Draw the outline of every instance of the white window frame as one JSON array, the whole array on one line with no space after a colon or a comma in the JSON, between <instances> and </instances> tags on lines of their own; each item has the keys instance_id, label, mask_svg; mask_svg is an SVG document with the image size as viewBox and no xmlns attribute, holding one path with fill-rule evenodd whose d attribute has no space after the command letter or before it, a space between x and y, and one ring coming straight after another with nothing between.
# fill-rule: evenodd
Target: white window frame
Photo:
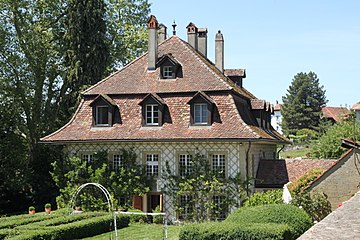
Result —
<instances>
[{"instance_id":1,"label":"white window frame","mask_svg":"<svg viewBox=\"0 0 360 240\"><path fill-rule=\"evenodd\" d=\"M87 165L90 165L94 160L94 154L88 153L82 153L81 155L81 159L84 163L85 161Z\"/></svg>"},{"instance_id":2,"label":"white window frame","mask_svg":"<svg viewBox=\"0 0 360 240\"><path fill-rule=\"evenodd\" d=\"M159 105L157 104L146 104L145 107L145 125L158 126L159 124ZM148 113L150 113L150 122L148 122ZM155 112L157 112L157 117L155 117ZM154 110L155 107L157 107L157 111ZM148 111L148 107L150 107L150 111ZM157 119L157 122L155 122L155 119Z\"/></svg>"},{"instance_id":3,"label":"white window frame","mask_svg":"<svg viewBox=\"0 0 360 240\"><path fill-rule=\"evenodd\" d=\"M226 165L227 167L226 160L226 155L224 154L212 154L211 159L211 163L212 171L215 173L219 173L221 172L222 177L226 178Z\"/></svg>"},{"instance_id":4,"label":"white window frame","mask_svg":"<svg viewBox=\"0 0 360 240\"><path fill-rule=\"evenodd\" d=\"M147 153L145 154L146 158L146 175L148 176L152 176L157 177L159 174L159 154L157 153Z\"/></svg>"},{"instance_id":5,"label":"white window frame","mask_svg":"<svg viewBox=\"0 0 360 240\"><path fill-rule=\"evenodd\" d=\"M226 218L228 211L229 210L223 208L227 206L226 205L224 202L225 198L225 196L221 195L214 195L212 198L214 204L217 209L215 209L220 211L220 216L216 216L216 220L224 220Z\"/></svg>"},{"instance_id":6,"label":"white window frame","mask_svg":"<svg viewBox=\"0 0 360 240\"><path fill-rule=\"evenodd\" d=\"M192 155L190 154L179 154L178 164L179 168L179 176L185 176L191 173L191 169L192 165L191 163L192 159Z\"/></svg>"},{"instance_id":7,"label":"white window frame","mask_svg":"<svg viewBox=\"0 0 360 240\"><path fill-rule=\"evenodd\" d=\"M98 126L108 126L110 125L109 120L109 115L108 117L109 111L109 106L105 105L100 105L95 107L95 125ZM99 117L100 112L99 111L100 108L106 108L107 110L106 112L107 116L106 114L107 119L107 123L99 123L100 120Z\"/></svg>"},{"instance_id":8,"label":"white window frame","mask_svg":"<svg viewBox=\"0 0 360 240\"><path fill-rule=\"evenodd\" d=\"M192 201L192 197L188 195L180 195L179 198L179 204L182 209L183 207L183 212L180 212L179 214L179 218L182 219L186 219L187 215L191 214L194 208L194 207L191 201Z\"/></svg>"},{"instance_id":9,"label":"white window frame","mask_svg":"<svg viewBox=\"0 0 360 240\"><path fill-rule=\"evenodd\" d=\"M193 115L194 113L193 120L194 124L204 125L208 124L209 117L208 114L209 114L208 109L208 104L206 103L194 103L194 108ZM197 113L198 112L201 114L197 115ZM198 108L200 109L197 109Z\"/></svg>"},{"instance_id":10,"label":"white window frame","mask_svg":"<svg viewBox=\"0 0 360 240\"><path fill-rule=\"evenodd\" d=\"M117 154L117 153L112 155L112 162L113 170L116 172L122 167L124 166L124 158L122 154Z\"/></svg>"},{"instance_id":11,"label":"white window frame","mask_svg":"<svg viewBox=\"0 0 360 240\"><path fill-rule=\"evenodd\" d=\"M163 69L163 78L167 79L172 78L173 78L173 66L164 66Z\"/></svg>"}]
</instances>

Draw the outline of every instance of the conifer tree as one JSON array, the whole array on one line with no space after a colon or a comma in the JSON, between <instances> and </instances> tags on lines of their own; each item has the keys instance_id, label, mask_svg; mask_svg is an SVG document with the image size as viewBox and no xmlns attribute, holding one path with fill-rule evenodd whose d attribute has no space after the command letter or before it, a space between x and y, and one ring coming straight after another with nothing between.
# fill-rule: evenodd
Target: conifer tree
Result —
<instances>
[{"instance_id":1,"label":"conifer tree","mask_svg":"<svg viewBox=\"0 0 360 240\"><path fill-rule=\"evenodd\" d=\"M320 120L321 110L327 103L324 87L319 85L319 80L316 74L310 71L309 73L305 73L301 72L295 75L290 86L289 87L286 96L283 97L283 102L284 104L281 110L282 116L283 116L282 125L283 130L286 135L295 134L298 130L306 128L317 131Z\"/></svg>"}]
</instances>

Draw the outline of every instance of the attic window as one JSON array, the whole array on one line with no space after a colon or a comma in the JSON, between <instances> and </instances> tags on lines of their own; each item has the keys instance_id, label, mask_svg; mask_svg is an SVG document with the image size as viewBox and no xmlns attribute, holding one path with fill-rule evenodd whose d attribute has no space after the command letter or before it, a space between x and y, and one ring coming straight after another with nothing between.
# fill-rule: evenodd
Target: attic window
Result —
<instances>
[{"instance_id":1,"label":"attic window","mask_svg":"<svg viewBox=\"0 0 360 240\"><path fill-rule=\"evenodd\" d=\"M208 108L208 104L204 103L195 103L194 106L194 124L208 124L208 119L209 121L208 114L209 116Z\"/></svg>"},{"instance_id":2,"label":"attic window","mask_svg":"<svg viewBox=\"0 0 360 240\"><path fill-rule=\"evenodd\" d=\"M146 95L144 99L138 104L141 105L142 111L142 126L147 127L147 126L152 127L162 126L163 122L163 118L164 112L165 103L157 94L153 93Z\"/></svg>"},{"instance_id":3,"label":"attic window","mask_svg":"<svg viewBox=\"0 0 360 240\"><path fill-rule=\"evenodd\" d=\"M146 105L146 125L159 125L159 106L156 104L148 104L150 105Z\"/></svg>"},{"instance_id":4,"label":"attic window","mask_svg":"<svg viewBox=\"0 0 360 240\"><path fill-rule=\"evenodd\" d=\"M109 107L107 106L96 106L96 123L95 121L96 126L109 126L109 117L108 115L109 111Z\"/></svg>"},{"instance_id":5,"label":"attic window","mask_svg":"<svg viewBox=\"0 0 360 240\"><path fill-rule=\"evenodd\" d=\"M199 92L187 103L190 104L190 123L191 125L195 125L208 126L212 124L212 119L214 104L215 104L211 98L204 93L203 92Z\"/></svg>"},{"instance_id":6,"label":"attic window","mask_svg":"<svg viewBox=\"0 0 360 240\"><path fill-rule=\"evenodd\" d=\"M163 69L163 78L169 79L167 78L173 78L173 67L171 66L164 66Z\"/></svg>"}]
</instances>

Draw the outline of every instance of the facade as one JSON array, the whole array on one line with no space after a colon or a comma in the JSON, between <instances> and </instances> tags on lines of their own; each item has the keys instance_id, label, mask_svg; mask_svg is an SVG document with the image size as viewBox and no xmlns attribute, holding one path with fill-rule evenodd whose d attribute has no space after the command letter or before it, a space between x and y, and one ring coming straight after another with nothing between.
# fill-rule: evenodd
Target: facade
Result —
<instances>
[{"instance_id":1,"label":"facade","mask_svg":"<svg viewBox=\"0 0 360 240\"><path fill-rule=\"evenodd\" d=\"M351 110L355 111L355 116L358 123L360 124L360 103L357 103L353 105L351 109Z\"/></svg>"},{"instance_id":2,"label":"facade","mask_svg":"<svg viewBox=\"0 0 360 240\"><path fill-rule=\"evenodd\" d=\"M84 160L93 159L93 153L100 150L107 150L110 164L118 166L122 162L121 149L135 149L139 162L146 164L147 174L158 180L150 192L143 196L134 197L134 206L147 212L151 211L158 205L175 220L176 216L171 199L163 194L163 185L161 174L167 162L174 173L181 174L181 170L187 167L192 156L197 153L207 156L212 166L223 169L226 177L234 176L240 171L244 177L254 177L261 159L275 159L277 145L289 142L271 127L270 120L273 110L270 104L258 99L242 86L242 80L246 77L244 69L224 69L224 40L220 30L216 35L216 64L212 63L207 57L207 28L197 28L192 22L187 26L188 40L187 42L174 35L167 39L165 26L158 23L155 17L151 16L148 21L149 41L148 52L82 93L83 98L71 121L57 131L41 139L45 143L63 145L67 154L80 156Z\"/></svg>"},{"instance_id":3,"label":"facade","mask_svg":"<svg viewBox=\"0 0 360 240\"><path fill-rule=\"evenodd\" d=\"M360 143L349 140L343 139L342 142L342 146L349 149L341 158L339 158L335 164L315 180L308 188L312 193L317 192L323 192L327 195L330 202L333 210L337 208L339 204L351 198L355 194L359 191L360 187Z\"/></svg>"}]
</instances>

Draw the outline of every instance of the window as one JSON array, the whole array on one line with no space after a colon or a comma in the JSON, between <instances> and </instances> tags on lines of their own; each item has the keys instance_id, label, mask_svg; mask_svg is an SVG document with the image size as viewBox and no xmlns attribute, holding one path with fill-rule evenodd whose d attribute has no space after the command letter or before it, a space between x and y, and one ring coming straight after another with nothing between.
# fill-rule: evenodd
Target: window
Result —
<instances>
[{"instance_id":1,"label":"window","mask_svg":"<svg viewBox=\"0 0 360 240\"><path fill-rule=\"evenodd\" d=\"M159 109L158 105L154 104L149 104L151 105L146 105L146 125L159 125Z\"/></svg>"},{"instance_id":2,"label":"window","mask_svg":"<svg viewBox=\"0 0 360 240\"><path fill-rule=\"evenodd\" d=\"M191 196L185 195L180 195L179 203L180 211L179 215L179 219L186 219L190 218L193 211L193 204Z\"/></svg>"},{"instance_id":3,"label":"window","mask_svg":"<svg viewBox=\"0 0 360 240\"><path fill-rule=\"evenodd\" d=\"M107 106L96 106L96 125L99 126L109 126L109 115L108 117L109 107Z\"/></svg>"},{"instance_id":4,"label":"window","mask_svg":"<svg viewBox=\"0 0 360 240\"><path fill-rule=\"evenodd\" d=\"M225 160L225 155L223 154L216 154L212 155L212 171L220 177L225 178L225 171L226 167Z\"/></svg>"},{"instance_id":5,"label":"window","mask_svg":"<svg viewBox=\"0 0 360 240\"><path fill-rule=\"evenodd\" d=\"M124 162L123 155L118 154L114 154L113 157L113 170L117 172L120 168L124 166Z\"/></svg>"},{"instance_id":6,"label":"window","mask_svg":"<svg viewBox=\"0 0 360 240\"><path fill-rule=\"evenodd\" d=\"M164 66L163 69L163 78L167 79L169 78L173 78L173 67L171 66Z\"/></svg>"},{"instance_id":7,"label":"window","mask_svg":"<svg viewBox=\"0 0 360 240\"><path fill-rule=\"evenodd\" d=\"M194 104L194 124L208 124L208 107L206 103L198 103Z\"/></svg>"},{"instance_id":8,"label":"window","mask_svg":"<svg viewBox=\"0 0 360 240\"><path fill-rule=\"evenodd\" d=\"M159 155L157 154L146 154L146 175L149 176L158 176L159 168Z\"/></svg>"},{"instance_id":9,"label":"window","mask_svg":"<svg viewBox=\"0 0 360 240\"><path fill-rule=\"evenodd\" d=\"M220 195L215 195L217 196L213 196L213 201L214 205L213 212L213 216L214 220L222 220L226 218L227 214L227 210L225 201L225 197Z\"/></svg>"},{"instance_id":10,"label":"window","mask_svg":"<svg viewBox=\"0 0 360 240\"><path fill-rule=\"evenodd\" d=\"M186 154L180 154L179 157L179 172L180 176L185 176L190 174L191 172L191 165L192 155Z\"/></svg>"},{"instance_id":11,"label":"window","mask_svg":"<svg viewBox=\"0 0 360 240\"><path fill-rule=\"evenodd\" d=\"M93 161L93 155L91 154L82 154L82 161L86 163L88 165L90 165Z\"/></svg>"}]
</instances>

